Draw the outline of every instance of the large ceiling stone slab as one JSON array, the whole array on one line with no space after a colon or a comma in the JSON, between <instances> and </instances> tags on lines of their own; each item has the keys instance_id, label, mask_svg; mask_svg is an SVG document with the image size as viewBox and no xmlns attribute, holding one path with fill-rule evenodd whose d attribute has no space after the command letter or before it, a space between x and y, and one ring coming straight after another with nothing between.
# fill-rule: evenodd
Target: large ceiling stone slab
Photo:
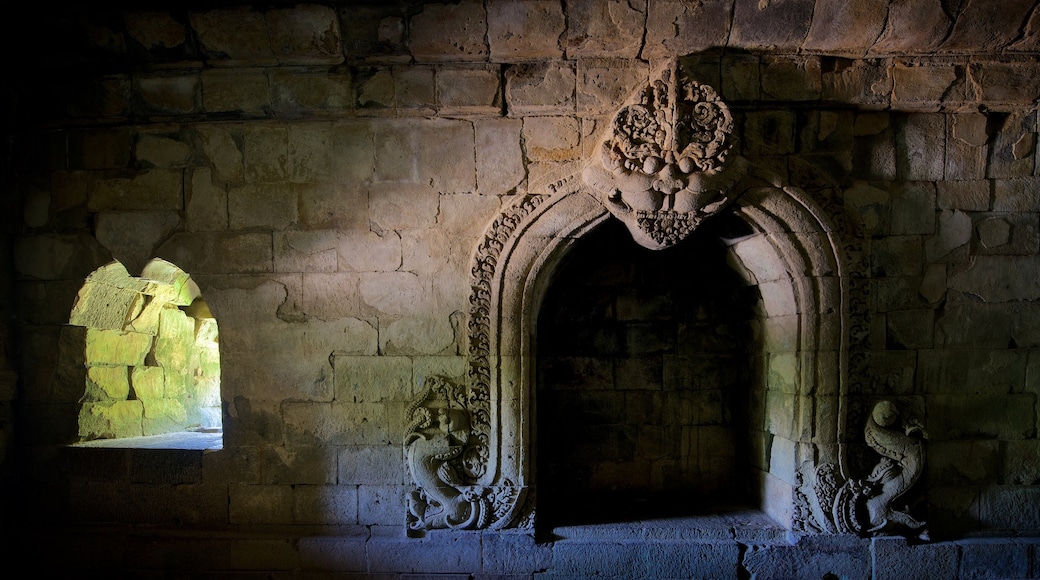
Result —
<instances>
[{"instance_id":1,"label":"large ceiling stone slab","mask_svg":"<svg viewBox=\"0 0 1040 580\"><path fill-rule=\"evenodd\" d=\"M757 0L735 0L731 31L729 41L729 46L751 50L771 49L776 50L795 50L801 47L813 18L814 0L775 0L764 2Z\"/></svg>"},{"instance_id":2,"label":"large ceiling stone slab","mask_svg":"<svg viewBox=\"0 0 1040 580\"><path fill-rule=\"evenodd\" d=\"M942 46L941 50L983 52L998 51L1020 36L1023 24L1035 4L1035 0L1003 0L997 3L990 0L969 0L957 18L950 36Z\"/></svg>"},{"instance_id":3,"label":"large ceiling stone slab","mask_svg":"<svg viewBox=\"0 0 1040 580\"><path fill-rule=\"evenodd\" d=\"M948 34L952 21L942 7L940 0L894 0L888 7L888 18L883 32L871 52L881 54L920 52L929 52L938 47Z\"/></svg>"},{"instance_id":4,"label":"large ceiling stone slab","mask_svg":"<svg viewBox=\"0 0 1040 580\"><path fill-rule=\"evenodd\" d=\"M642 54L642 58L659 58L698 52L714 47L726 46L729 33L733 0L709 0L694 4L676 0L663 0L650 4L647 18L645 45Z\"/></svg>"},{"instance_id":5,"label":"large ceiling stone slab","mask_svg":"<svg viewBox=\"0 0 1040 580\"><path fill-rule=\"evenodd\" d=\"M807 50L852 56L863 56L878 37L885 22L888 0L818 0L812 13L812 24L804 43L803 48Z\"/></svg>"}]
</instances>

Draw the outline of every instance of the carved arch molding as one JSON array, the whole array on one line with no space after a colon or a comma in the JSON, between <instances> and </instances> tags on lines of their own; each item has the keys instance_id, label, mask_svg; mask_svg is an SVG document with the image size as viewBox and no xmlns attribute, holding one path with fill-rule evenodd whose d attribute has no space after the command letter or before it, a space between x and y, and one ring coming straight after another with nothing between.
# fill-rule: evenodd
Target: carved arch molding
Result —
<instances>
[{"instance_id":1,"label":"carved arch molding","mask_svg":"<svg viewBox=\"0 0 1040 580\"><path fill-rule=\"evenodd\" d=\"M924 462L921 426L888 401L878 402L862 434L881 459L870 476L857 478L849 473L845 450L850 368L849 343L865 324L849 311L862 287L851 274L847 258L859 254L854 242L845 246L830 217L813 199L731 152L732 115L713 89L686 76L678 60L663 66L617 113L582 172L557 175L543 191L519 197L490 224L474 253L468 325L470 371L466 382L427 376L423 393L408 409L410 423L404 441L407 467L415 486L407 498L407 526L413 535L434 528L491 529L533 526L535 507L532 474L534 367L531 341L543 297L558 263L574 242L609 218L622 220L636 243L652 249L666 248L683 240L704 220L721 211L732 212L756 232L731 248L762 290L765 315L791 315L797 320L784 339L796 361L793 394L787 394L781 414L767 408L765 414L783 416L768 435L773 454L768 470L760 473L761 509L789 529L821 533L873 533L894 525L920 531L924 524L890 507L916 480Z\"/></svg>"}]
</instances>

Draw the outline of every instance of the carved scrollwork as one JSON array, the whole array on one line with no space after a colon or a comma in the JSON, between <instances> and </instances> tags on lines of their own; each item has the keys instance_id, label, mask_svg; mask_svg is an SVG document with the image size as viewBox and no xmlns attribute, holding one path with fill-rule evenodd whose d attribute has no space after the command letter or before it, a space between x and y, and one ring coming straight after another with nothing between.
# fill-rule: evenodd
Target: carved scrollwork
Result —
<instances>
[{"instance_id":1,"label":"carved scrollwork","mask_svg":"<svg viewBox=\"0 0 1040 580\"><path fill-rule=\"evenodd\" d=\"M408 470L417 488L409 493L407 523L410 532L440 528L463 529L478 529L505 525L499 522L510 515L520 491L507 480L500 486L481 486L477 482L487 468L487 457L480 452L488 445L474 430L470 396L460 387L441 377L431 377L426 380L426 391L408 408L409 426L404 445Z\"/></svg>"},{"instance_id":2,"label":"carved scrollwork","mask_svg":"<svg viewBox=\"0 0 1040 580\"><path fill-rule=\"evenodd\" d=\"M668 247L687 237L703 219L719 211L733 200L732 188L748 171L744 161L726 163L732 144L733 119L714 89L681 75L677 63L672 63L660 77L639 93L635 102L624 107L615 115L609 132L600 145L600 163L591 165L584 172L585 183L601 194L601 200L610 212L625 223L638 243L653 250Z\"/></svg>"},{"instance_id":3,"label":"carved scrollwork","mask_svg":"<svg viewBox=\"0 0 1040 580\"><path fill-rule=\"evenodd\" d=\"M490 359L490 341L492 306L492 283L504 245L517 228L548 197L535 195L522 198L520 202L509 207L494 220L477 249L474 266L471 271L470 315L468 325L469 334L470 392L470 405L475 418L473 429L485 464L488 458L487 446L491 438L490 407L491 370Z\"/></svg>"},{"instance_id":4,"label":"carved scrollwork","mask_svg":"<svg viewBox=\"0 0 1040 580\"><path fill-rule=\"evenodd\" d=\"M921 539L928 539L926 523L915 518L905 511L897 510L892 504L915 484L924 469L925 454L923 439L927 437L923 427L912 415L903 420L897 406L890 401L881 401L875 405L865 427L864 433L867 444L882 456L868 477L844 479L832 463L822 463L816 467L813 488L816 498L815 518L821 529L832 532L872 535L893 529L915 534Z\"/></svg>"}]
</instances>

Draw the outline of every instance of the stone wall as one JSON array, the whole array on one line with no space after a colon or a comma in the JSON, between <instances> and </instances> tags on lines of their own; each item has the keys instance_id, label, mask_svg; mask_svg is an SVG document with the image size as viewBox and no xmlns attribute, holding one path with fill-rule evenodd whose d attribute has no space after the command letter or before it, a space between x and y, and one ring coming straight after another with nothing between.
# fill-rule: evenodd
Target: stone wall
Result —
<instances>
[{"instance_id":1,"label":"stone wall","mask_svg":"<svg viewBox=\"0 0 1040 580\"><path fill-rule=\"evenodd\" d=\"M640 574L639 562L656 561L679 577L756 574L900 576L906 565L942 577L1040 577L1040 550L1034 540L1005 539L1040 532L1040 209L1036 103L1040 93L1036 6L1033 0L904 2L825 0L611 1L489 0L450 4L354 3L117 13L82 8L60 15L39 12L8 37L34 47L12 78L8 195L21 206L3 219L12 233L17 355L17 391L0 386L0 413L18 403L14 430L0 414L0 461L18 460L20 494L6 503L24 516L28 537L74 557L71 568L296 571L551 576ZM560 175L579 173L613 114L660 60L673 56L715 89L734 112L740 154L824 206L851 263L846 294L850 302L848 444L852 469L868 469L876 459L862 443L862 428L873 402L888 397L915 411L929 431L923 501L934 537L982 534L998 538L908 546L901 539L807 538L797 544L732 523L719 538L576 537L537 546L525 533L435 533L424 539L404 538L405 494L411 487L401 450L409 408L427 377L439 375L465 382L471 258L490 220L524 194L549 195ZM220 452L68 449L77 431L67 375L70 312L87 275L115 258L135 273L154 256L170 261L196 280L219 326L224 447ZM103 522L108 533L81 532ZM48 43L29 34L48 29Z\"/></svg>"}]
</instances>

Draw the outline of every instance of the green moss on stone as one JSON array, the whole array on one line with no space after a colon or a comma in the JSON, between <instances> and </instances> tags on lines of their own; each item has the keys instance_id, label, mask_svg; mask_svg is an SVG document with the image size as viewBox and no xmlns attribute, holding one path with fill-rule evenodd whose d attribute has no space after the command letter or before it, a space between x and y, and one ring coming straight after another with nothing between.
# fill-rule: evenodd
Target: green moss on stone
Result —
<instances>
[{"instance_id":1,"label":"green moss on stone","mask_svg":"<svg viewBox=\"0 0 1040 580\"><path fill-rule=\"evenodd\" d=\"M129 393L128 370L127 366L116 366L112 367L91 367L87 369L87 399L93 401L117 401L126 400Z\"/></svg>"},{"instance_id":2,"label":"green moss on stone","mask_svg":"<svg viewBox=\"0 0 1040 580\"><path fill-rule=\"evenodd\" d=\"M151 349L152 339L150 335L131 332L125 332L114 330L102 330L90 328L87 333L86 342L86 363L92 366L115 365L134 366L144 364L145 358Z\"/></svg>"},{"instance_id":3,"label":"green moss on stone","mask_svg":"<svg viewBox=\"0 0 1040 580\"><path fill-rule=\"evenodd\" d=\"M112 403L85 403L81 409L79 419L79 436L85 440L108 438L134 437L143 435L142 420L144 409L141 401L131 400Z\"/></svg>"},{"instance_id":4,"label":"green moss on stone","mask_svg":"<svg viewBox=\"0 0 1040 580\"><path fill-rule=\"evenodd\" d=\"M156 362L171 374L185 374L190 367L191 356L194 345L194 337L195 325L193 320L180 310L175 308L165 308L160 314L160 322L159 335L156 342L155 355Z\"/></svg>"},{"instance_id":5,"label":"green moss on stone","mask_svg":"<svg viewBox=\"0 0 1040 580\"><path fill-rule=\"evenodd\" d=\"M162 399L165 395L165 374L163 368L159 367L140 366L134 368L132 372L132 382L137 398L143 400L151 400Z\"/></svg>"}]
</instances>

